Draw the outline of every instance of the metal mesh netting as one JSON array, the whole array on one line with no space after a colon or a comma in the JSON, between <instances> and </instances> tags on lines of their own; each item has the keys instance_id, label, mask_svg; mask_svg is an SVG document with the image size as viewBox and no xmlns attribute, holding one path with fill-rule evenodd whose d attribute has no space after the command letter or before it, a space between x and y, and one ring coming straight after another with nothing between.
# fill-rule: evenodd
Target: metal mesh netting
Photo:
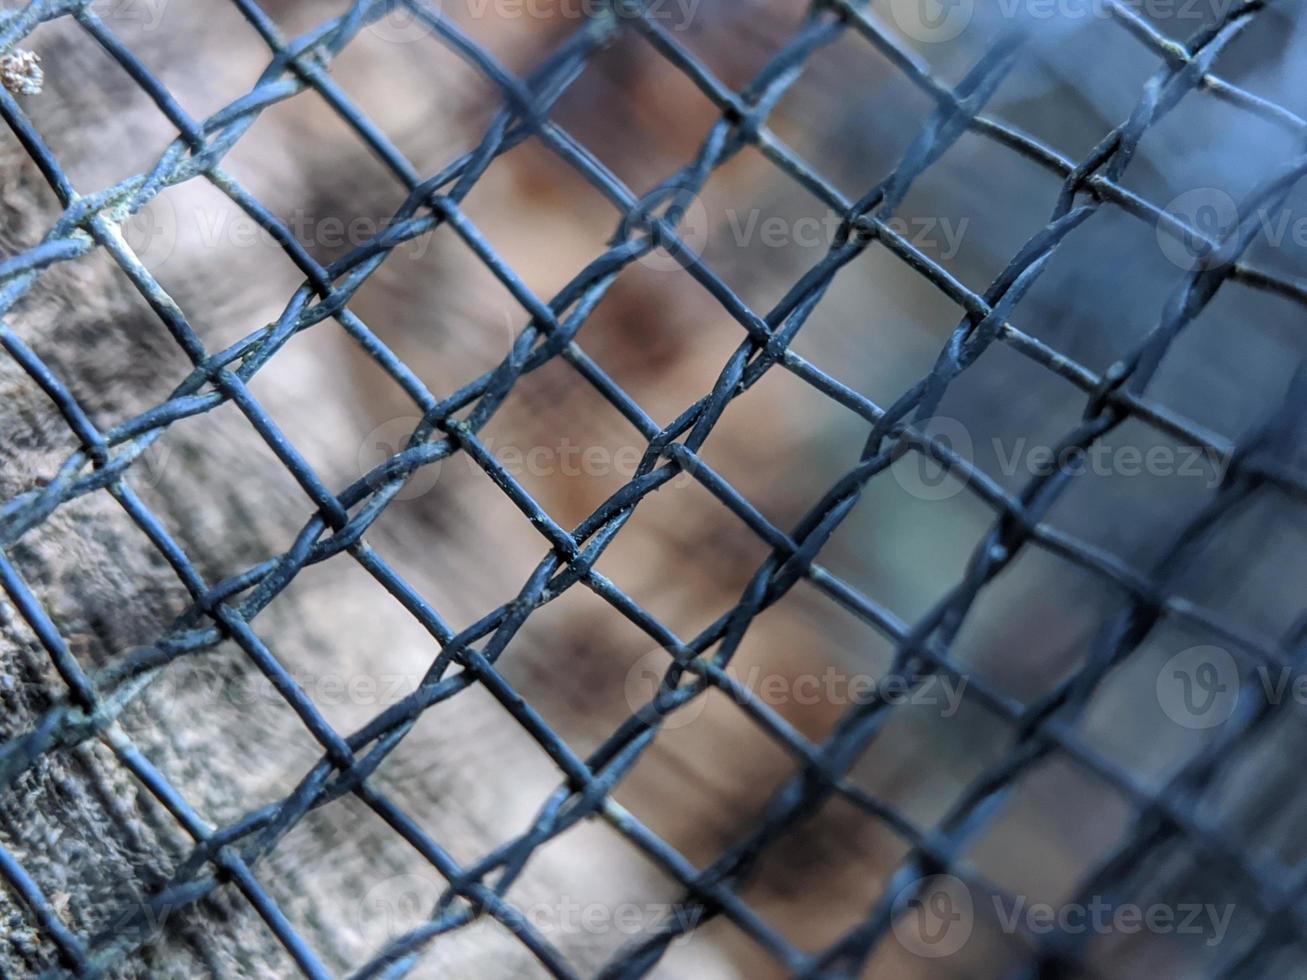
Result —
<instances>
[{"instance_id":1,"label":"metal mesh netting","mask_svg":"<svg viewBox=\"0 0 1307 980\"><path fill-rule=\"evenodd\" d=\"M364 0L290 41L254 0L233 0L271 55L250 92L196 120L86 0L38 0L0 19L0 49L14 54L47 23L73 20L148 96L179 135L150 168L91 194L76 189L41 133L39 100L0 90L0 115L58 200L61 216L39 241L0 262L0 309L21 318L21 300L52 270L95 253L110 256L192 365L166 399L109 427L97 425L35 339L0 325L0 343L60 414L80 448L6 501L0 514L0 578L10 603L67 688L0 746L0 777L10 793L51 757L97 739L191 840L148 890L85 931L27 858L40 844L6 832L0 865L20 920L38 934L31 962L80 975L115 970L169 928L170 915L239 891L305 976L332 975L311 934L282 910L269 879L276 849L313 812L357 800L438 873L442 891L366 961L344 966L362 976L402 974L471 924L492 921L550 975L573 976L579 968L514 902L512 891L539 852L588 822L603 822L677 885L676 913L643 930L607 961L603 976L644 976L689 935L730 926L783 974L1093 975L1100 946L1147 932L1162 944L1134 962L1172 975L1282 974L1303 933L1303 873L1290 844L1294 747L1281 722L1302 713L1294 697L1307 620L1263 611L1235 586L1280 525L1257 525L1249 544L1217 549L1228 529L1269 498L1291 511L1304 497L1297 447L1307 376L1297 369L1307 282L1253 256L1307 168L1307 123L1289 108L1228 79L1222 56L1278 9L1260 2L1225 3L1179 41L1133 4L1102 0L1094 44L1132 46L1152 67L1131 102L1074 154L988 111L1032 50L1077 43L1036 19L968 5L819 3L801 15L738 89L664 17L669 4L596 2L530 73L519 78L437 6L412 2L403 15L491 83L505 101L478 143L436 172L420 171L326 71L330 61L396 6ZM211 827L119 723L130 705L189 658L234 642L316 740L320 758L282 798ZM224 406L236 407L310 501L284 551L210 581L132 483L148 450L174 426ZM558 787L491 853L460 856L379 785L377 775L421 718L476 690L488 693L551 761ZM259 616L314 565L355 561L430 635L427 671L361 728L340 732L279 658ZM469 458L537 531L544 554L517 594L459 630L363 537L416 477L453 456ZM111 495L189 594L190 605L160 635L89 668L24 575L21 542L62 508L89 495ZM119 226L171 186L208 181L282 248L303 279L278 319L215 351L131 246ZM324 265L222 163L263 112L308 90L317 94L402 187L404 204L364 242ZM445 228L517 302L511 348L498 366L450 391L434 392L349 304L393 251ZM623 782L680 716L715 695L748 720L751 737L781 747L794 769L709 861L691 860L619 799ZM250 389L255 379L298 335L340 328L410 400L418 420L380 464L343 488L320 476ZM562 596L588 589L659 648L658 681L601 744L579 752L504 673L524 624ZM577 525L559 524L482 436L524 377L559 363L640 435L635 473ZM626 270L654 257L667 266L661 290L703 290L738 328L738 344L703 394L662 425L584 347L589 319ZM693 635L681 635L597 564L647 499L687 476L766 551L733 603ZM649 189L633 189L551 113L617 38L641 45L716 107L691 159ZM528 142L544 147L607 200L615 231L607 246L548 300L536 294L473 220L465 202L498 160ZM814 738L731 670L768 611L799 587L894 647L883 674ZM734 402L784 372L860 426L839 449L840 470L791 522L777 523L709 459L714 433ZM838 43L910 84L926 100L886 171L848 193L769 123L782 99ZM874 252L949 304L950 319L923 372L875 398L799 347L805 326L824 317L828 293ZM759 309L720 274L694 227L710 180L746 152L836 217L818 258L779 283L777 302ZM888 481L930 503L924 519L971 499L989 515L959 569L908 619L826 562L826 549L867 494ZM748 884L782 842L835 800L893 837L899 849L834 938L805 944L749 902ZM1094 482L1084 460L1130 427L1146 428L1217 467L1219 476L1187 510L1161 490L1162 507L1184 512L1162 545L1132 561L1050 519L1077 486ZM1000 664L961 655L961 639L1011 568L1036 551L1105 587L1091 636L1062 668L1017 694ZM1092 848L1047 917L1025 914L1031 891L1005 873L1044 860L1034 845L999 865L978 859L977 847L1012 822L1034 774L1055 763L1081 774L1128 816ZM972 230L1005 244L991 269L960 274L913 235L913 191L961 145L985 143L989 168L1030 167L1061 185L1037 196L1041 219L1025 226L1016 204L998 203L1009 224ZM1022 318L1060 252L1109 218L1142 226L1172 261L1170 281L1146 298L1121 274L1069 299L1088 332L1116 289L1142 309L1138 325L1084 358L1084 340ZM926 689L948 682L1000 727L990 754L928 819L854 774L873 742L932 767L945 749L894 724ZM1128 180L1133 161L1149 167L1148 137L1195 100L1217 105L1232 134L1250 118L1290 151L1225 146L1256 179L1173 208ZM1047 439L1046 464L1014 481L991 474L968 442L991 418L980 395L955 395L977 376L996 403L1041 397L1030 368L1074 389L1080 410ZM1124 684L1197 739L1165 766L1142 772L1099 738L1103 710L1132 742L1157 739L1120 690ZM1184 348L1207 314L1291 323L1287 341L1259 348L1251 383L1218 347ZM1226 372L1257 395L1256 409L1195 422ZM1189 940L1183 924L1204 919L1216 894L1238 925ZM1019 598L1016 619L1038 634L1038 589ZM1260 582L1295 589L1298 569L1285 558ZM1110 267L1115 223L1082 262ZM756 462L776 483L794 477L782 453ZM1116 497L1094 510L1090 528L1115 521ZM1165 629L1190 636L1153 663ZM1209 369L1168 376L1172 358ZM853 549L879 549L883 525ZM1102 901L1109 925L1085 926ZM1128 905L1145 924L1111 917Z\"/></svg>"}]
</instances>

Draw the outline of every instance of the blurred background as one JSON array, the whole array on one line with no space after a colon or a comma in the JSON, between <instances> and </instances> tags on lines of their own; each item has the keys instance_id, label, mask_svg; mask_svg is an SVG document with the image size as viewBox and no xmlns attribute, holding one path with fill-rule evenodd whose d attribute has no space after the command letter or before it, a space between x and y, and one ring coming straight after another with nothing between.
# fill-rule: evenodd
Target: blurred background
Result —
<instances>
[{"instance_id":1,"label":"blurred background","mask_svg":"<svg viewBox=\"0 0 1307 980\"><path fill-rule=\"evenodd\" d=\"M1146 576L1219 489L1228 450L1279 406L1304 354L1303 310L1292 298L1231 281L1171 346L1145 397L1206 437L1187 443L1132 418L1113 430L1049 513L1045 524ZM982 112L1076 163L1137 110L1164 61L1106 5L876 3L848 7L952 87L1004 33L1025 29L1030 38ZM206 821L219 827L289 793L322 751L230 642L169 667L121 721ZM75 770L44 761L1 806L0 839L51 889L77 932L113 931L108 911L164 882L190 844L99 747L84 747ZM348 797L308 816L258 867L258 877L331 970L347 973L426 918L447 884L364 805ZM232 404L176 424L133 467L130 481L211 583L288 549L313 505ZM544 752L476 685L428 712L372 779L465 866L525 831L561 777ZM1010 317L1014 326L1094 380L1141 342L1200 255L1191 241L1109 203L1067 238ZM414 473L366 539L458 631L515 597L550 545L465 452ZM433 638L356 564L341 558L305 569L256 621L257 630L342 733L357 729L417 683L436 654ZM800 767L735 702L715 690L670 719L613 798L699 868L738 843ZM8 324L66 380L97 425L107 429L164 400L190 366L118 268L99 250L50 270L10 313ZM308 89L263 111L221 163L325 264L375 236L408 193L322 97ZM190 599L106 493L74 500L12 550L83 664L100 668L158 636ZM913 454L873 480L817 559L823 568L909 626L958 583L996 514L965 482ZM397 247L348 304L438 398L503 362L530 317L448 226ZM204 179L173 185L123 225L123 235L213 352L276 320L303 278L275 243ZM575 341L661 427L708 393L746 334L718 301L661 249L624 269ZM577 754L588 755L653 694L669 654L595 594L577 586L532 613L497 663L504 677ZM768 129L851 202L885 180L931 120L935 102L853 27L815 53L772 111ZM1033 703L1084 666L1101 626L1129 603L1120 585L1046 550L1029 547L982 593L950 649L964 669L1019 705ZM294 336L249 387L331 490L340 490L404 447L421 413L333 319ZM374 20L331 63L331 76L425 178L476 147L502 102L498 89L403 7ZM682 475L642 501L595 567L686 641L734 606L771 549L695 480ZM558 525L573 529L632 477L648 442L562 358L521 377L480 438ZM963 317L958 304L878 242L839 273L790 349L884 410L928 373ZM958 856L964 867L1035 904L1077 902L1081 881L1131 833L1139 808L1100 777L1055 752L1026 771ZM971 130L913 182L892 227L968 289L980 294L1053 214L1063 175ZM701 456L773 525L788 531L860 458L870 424L779 366L729 404ZM693 160L721 111L638 31L624 30L595 55L550 114L638 196ZM713 173L687 213L686 240L750 309L763 316L834 245L840 217L751 145ZM70 17L44 23L22 43L41 55L46 87L20 103L83 195L151 169L176 133L143 92ZM1147 130L1119 185L1209 235L1228 232L1239 201L1303 151L1301 128L1246 112L1200 88ZM739 894L798 949L821 951L870 915L910 847L885 824L833 798L774 843ZM605 824L588 820L540 849L507 896L588 976L683 896L680 885ZM754 620L727 671L805 737L820 744L849 709L849 679L883 679L896 645L804 580ZM549 300L609 245L623 216L537 137L496 159L463 202L463 213L536 296ZM1179 719L1166 687L1174 657L1252 683L1249 660L1191 623L1165 616L1066 725L1153 794L1223 729ZM1008 493L1019 493L1086 410L1087 391L1000 340L950 386L934 424L963 456ZM1266 488L1228 517L1176 579L1176 596L1274 649L1291 648L1302 603L1307 525L1293 495ZM1016 730L963 688L897 707L849 776L926 831L1018 743ZM269 63L269 47L227 1L115 0L92 8L198 120L249 92ZM1262 936L1255 910L1190 847L1158 846L1123 892L1130 901L1234 905L1224 939L1149 932L1092 936L1077 947L1081 976L1208 976ZM1291 766L1303 746L1302 704L1285 703L1192 804L1267 867L1292 868L1301 857L1293 829L1304 808ZM730 89L746 87L810 16L799 0L690 0L658 7L658 23ZM129 975L288 975L291 962L242 901L229 896L185 912L121 969ZM512 72L525 77L580 26L587 5L556 0L444 0L442 12ZM1294 113L1307 112L1302 11L1290 3L1258 11L1214 62L1220 77ZM866 964L865 976L999 977L1028 962L1030 947L977 891L974 934L959 952L927 960L892 932ZM28 378L3 366L4 498L48 480L77 444ZM785 976L784 969L740 930L720 917L672 946L654 976ZM415 970L419 976L534 976L541 967L500 927L484 923L436 940ZM5 256L40 242L61 209L9 132L0 137ZM24 624L6 625L7 737L25 730L60 690ZM1307 249L1307 192L1297 186L1262 221L1246 263L1299 282ZM1232 14L1219 3L1130 6L1162 38L1182 41ZM52 951L15 908L7 965L17 972L51 965ZM287 39L345 6L270 0L263 7ZM567 905L639 908L639 929L576 927ZM66 789L93 776L108 785L112 805ZM98 845L127 820L149 844Z\"/></svg>"}]
</instances>

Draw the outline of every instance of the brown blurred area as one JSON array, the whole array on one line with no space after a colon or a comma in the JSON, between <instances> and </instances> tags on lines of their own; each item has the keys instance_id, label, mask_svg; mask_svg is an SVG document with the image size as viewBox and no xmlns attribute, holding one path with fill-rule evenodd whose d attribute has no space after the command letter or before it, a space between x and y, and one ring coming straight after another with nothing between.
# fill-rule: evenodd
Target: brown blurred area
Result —
<instances>
[{"instance_id":1,"label":"brown blurred area","mask_svg":"<svg viewBox=\"0 0 1307 980\"><path fill-rule=\"evenodd\" d=\"M424 716L372 780L466 866L526 829L561 777L543 751L486 692L473 686ZM550 548L545 537L463 453L417 473L366 539L456 631L514 598ZM313 505L231 405L177 424L160 442L139 491L211 582L286 550ZM6 844L64 882L71 921L103 929L103 904L158 886L189 845L141 792L107 776L109 754L93 747L72 771L45 763L0 825ZM621 805L699 868L707 866L751 829L800 765L727 697L713 691L688 722L671 721L614 793ZM163 675L124 720L135 739L210 824L223 825L290 792L321 751L278 699L192 689ZM502 362L530 317L449 227L399 247L357 291L349 306L440 398ZM263 112L222 166L293 228L318 261L333 261L398 207L406 191L319 96L308 90ZM106 428L160 402L188 370L184 359L111 261L96 253L44 280L12 321ZM368 911L399 885L434 900L446 884L363 805L347 798L309 816L258 868L259 878L332 970L355 967L393 937ZM708 394L746 333L711 295L662 252L625 270L578 334L576 344L660 426ZM213 188L196 179L167 190L125 234L212 351L275 320L301 281L297 269ZM39 569L31 585L91 665L151 640L187 603L179 586L109 499L71 505L14 556ZM559 358L521 378L480 438L559 526L573 529L630 479L646 441L573 367ZM421 414L334 320L299 334L251 382L252 391L328 486L338 491L400 448ZM685 641L735 605L770 549L701 485L684 476L643 500L596 568ZM633 710L632 685L667 653L598 596L579 585L533 613L497 662L502 675L578 755L594 751ZM778 367L730 405L703 448L703 459L777 528L790 529L859 458L867 423ZM848 35L820 54L777 107L769 126L852 200L886 177L930 115L931 103L863 40ZM332 77L425 177L474 147L500 104L493 85L403 17L366 28L332 64ZM643 39L628 33L597 55L550 115L640 196L694 157L720 111ZM959 309L883 248L873 247L840 277L792 348L883 408L924 375L958 322ZM835 799L774 843L740 894L769 924L807 952L826 948L869 914L908 849L884 824ZM956 641L954 655L1011 697L1033 701L1081 664L1120 591L1044 552L1025 555L988 591ZM818 560L909 625L956 583L995 515L969 493L926 501L890 473L876 480ZM1025 331L1100 372L1151 326L1175 278L1150 229L1107 218L1059 253L1016 317ZM254 624L294 676L420 680L438 646L400 605L345 557L306 569ZM534 294L548 301L605 248L622 215L538 138L498 158L462 204L467 217ZM968 134L916 183L902 210L930 256L978 292L1049 218L1059 181L1007 151ZM26 107L83 194L147 169L174 134L147 99L69 22L36 33L48 88ZM829 248L830 214L752 147L714 174L701 195L704 260L760 315ZM964 859L992 879L1040 899L1062 900L1128 827L1129 806L1082 771L1059 761L1036 768ZM1272 405L1302 354L1303 336L1280 299L1246 295L1207 314L1158 379L1159 398L1232 440ZM729 669L740 681L781 678L772 709L814 743L830 734L848 703L793 696L805 678L886 672L894 645L804 582L754 621ZM903 705L853 769L850 780L928 828L1013 742L1015 732L965 697L957 713ZM1076 156L1123 119L1157 62L1100 24L1085 29L1103 59L1038 44L991 104L993 113ZM106 18L195 117L211 113L255 84L270 53L229 3L165 5L157 21ZM994 471L999 445L1057 439L1084 411L1084 392L998 346L952 389L940 412L967 425L979 467ZM678 902L682 889L606 824L590 820L542 848L506 897L522 906ZM1241 594L1230 598L1229 575L1194 569L1185 598L1236 607L1267 634L1285 630L1301 602L1303 520L1281 511L1232 526L1212 547L1206 568L1239 572ZM1090 475L1051 514L1052 523L1143 568L1158 555L1212 489ZM237 897L186 914L182 927L123 969L129 975L285 975L292 965ZM730 87L744 86L803 20L798 0L702 0L680 40ZM1199 738L1159 723L1153 682L1116 676L1079 727L1154 786ZM539 18L446 0L443 10L512 71L524 76L577 28L574 3L539 0ZM5 499L53 472L74 446L15 367L4 366ZM717 921L672 948L654 976L781 977L779 965L728 922ZM480 925L434 942L417 976L534 976L540 967L505 933ZM8 136L0 143L5 254L33 245L59 214L31 164ZM1017 959L1017 940L995 932L948 962L922 962L889 942L869 963L867 976L994 977ZM131 848L67 871L119 817L59 789L97 772L162 852L147 864ZM11 694L5 736L21 730L59 688L29 635L11 622L3 650L27 693ZM1180 136L1143 145L1130 180L1163 201L1201 179ZM1155 937L1146 950L1104 951L1085 976L1183 975L1199 960ZM594 975L630 935L545 929L583 975ZM321 22L324 5L282 0L263 5L289 37ZM213 677L241 688L252 670L231 643L199 658ZM321 706L340 732L362 727L381 706L347 698ZM1287 101L1302 96L1249 55L1236 69ZM982 48L928 54L951 83ZM1211 135L1233 123L1197 108L1175 125ZM1155 636L1146 655L1159 660L1188 640ZM1128 426L1112 438L1146 447L1160 437ZM770 245L759 223L775 216L790 230ZM1024 482L1019 473L995 476L1011 492Z\"/></svg>"}]
</instances>

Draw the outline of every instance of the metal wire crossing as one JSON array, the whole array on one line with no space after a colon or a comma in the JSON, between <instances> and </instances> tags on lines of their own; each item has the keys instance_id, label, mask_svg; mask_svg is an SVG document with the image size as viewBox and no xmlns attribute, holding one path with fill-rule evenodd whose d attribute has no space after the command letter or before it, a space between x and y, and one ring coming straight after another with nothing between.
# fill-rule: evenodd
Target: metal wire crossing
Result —
<instances>
[{"instance_id":1,"label":"metal wire crossing","mask_svg":"<svg viewBox=\"0 0 1307 980\"><path fill-rule=\"evenodd\" d=\"M1157 793L1087 743L1074 724L1103 679L1162 621L1187 623L1218 639L1245 665L1299 668L1307 620L1271 644L1228 615L1175 597L1175 576L1225 518L1254 495L1278 494L1301 503L1307 486L1286 459L1307 399L1307 374L1300 372L1269 417L1236 444L1226 443L1149 397L1149 382L1176 339L1229 281L1307 306L1307 283L1254 268L1242 257L1259 230L1250 215L1284 200L1307 169L1307 121L1215 74L1219 56L1266 5L1240 1L1182 45L1163 36L1128 4L1105 0L1113 22L1159 59L1131 114L1081 161L984 114L987 103L1023 53L1023 31L1009 31L951 88L856 0L820 1L747 86L734 92L636 0L603 4L528 77L516 78L439 11L417 0L405 4L447 47L501 90L506 101L475 150L424 177L329 77L324 65L391 5L390 0L356 0L344 14L288 41L254 0L232 0L270 49L268 68L250 92L202 120L192 118L84 0L36 0L0 19L0 52L13 52L42 22L70 17L133 78L179 134L150 170L83 197L14 96L0 88L0 114L60 200L64 212L38 245L0 262L0 311L9 311L47 270L100 249L121 268L194 366L165 402L101 432L38 351L0 324L0 342L60 412L81 445L54 474L0 507L0 547L7 550L69 500L110 493L182 581L193 603L167 634L90 674L8 556L0 550L0 584L68 687L65 698L0 750L0 785L8 786L46 755L98 738L195 842L169 882L104 935L79 935L11 849L0 848L0 874L70 974L111 972L145 941L153 912L197 904L218 889L239 889L306 976L330 973L257 879L254 869L307 813L352 793L430 862L448 886L427 920L357 967L357 976L398 975L413 967L428 946L482 916L498 920L552 976L574 976L575 967L503 897L539 848L588 818L602 819L682 885L690 915L658 925L607 965L605 977L645 975L678 937L715 919L729 920L792 976L857 976L912 899L927 899L933 875L951 874L982 896L1003 891L960 859L1030 767L1054 756L1092 773L1133 805L1133 829L1080 885L1083 895L1128 891L1132 868L1173 842L1218 868L1259 923L1225 952L1222 975L1256 974L1304 936L1304 874L1240 848L1196 803L1238 747L1275 715L1274 707L1251 690L1233 719ZM803 580L896 645L895 670L963 678L949 646L993 579L1026 550L1042 549L1111 584L1120 599L1086 659L1049 694L1025 704L971 673L965 695L1012 727L1010 751L970 785L936 826L924 827L846 778L893 711L881 696L851 706L826 741L811 743L726 670L756 616ZM1057 449L1086 449L1131 418L1229 463L1221 486L1153 568L1139 569L1042 521L1074 476L1059 466L1013 495L925 428L947 390L992 345L1004 345L1084 391L1084 414ZM128 703L172 664L226 640L235 641L321 744L321 758L286 798L212 830L115 722ZM421 716L476 684L488 691L556 764L561 781L520 835L464 866L368 780ZM209 583L132 488L132 466L173 424L232 402L313 501L290 550ZM310 564L349 557L392 594L433 638L433 657L422 683L355 733L336 732L257 631L258 615ZM472 458L542 535L545 554L518 595L458 634L362 537L415 471L459 452ZM659 735L662 721L714 688L721 690L802 767L750 829L707 867L697 867L612 799L612 792ZM204 178L274 237L304 276L279 319L214 353L120 236L116 224L171 185ZM307 89L315 90L408 191L405 203L375 238L324 268L221 163L264 110ZM503 363L443 398L430 391L348 306L353 294L394 248L447 224L519 302L525 322ZM1205 258L1179 280L1155 326L1101 376L1021 329L1017 308L1059 246L1094 214L1110 207L1207 247ZM933 458L993 510L993 523L959 579L920 621L908 624L818 563L822 549L874 478L909 452ZM669 653L659 693L588 757L577 756L502 676L497 661L533 612L577 585L594 592ZM331 318L340 324L411 399L422 418L404 449L343 490L328 487L262 408L248 385L293 336ZM579 345L587 318L625 268L660 247L740 325L740 341L710 390L662 429ZM560 527L481 441L479 433L524 375L561 359L640 432L649 445L636 476L575 528ZM770 548L735 606L696 637L679 637L594 567L648 493L686 472ZM886 248L958 306L958 322L927 375L884 407L831 377L789 346L842 270L873 245ZM967 132L997 143L1063 180L1056 206L982 295L971 290L894 229L892 219L916 180ZM774 369L787 372L866 421L867 438L849 468L791 529L775 527L699 454L728 404ZM933 100L934 108L892 174L852 201L767 126L771 109L824 48L852 35ZM549 115L552 107L618 33L639 36L721 110L694 158L643 197L631 190ZM831 247L768 312L752 310L677 234L687 204L715 171L750 146L813 198L844 217ZM799 950L740 897L741 885L773 842L837 795L902 839L907 856L860 923L827 949ZM1143 136L1185 98L1218 99L1302 139L1302 149L1240 203L1240 222L1219 241L1124 187L1122 178ZM609 246L550 300L535 296L465 214L460 204L494 160L528 139L538 140L612 203L617 230ZM1031 950L1023 976L1060 976L1080 960L1086 937L1061 929L1023 937Z\"/></svg>"}]
</instances>

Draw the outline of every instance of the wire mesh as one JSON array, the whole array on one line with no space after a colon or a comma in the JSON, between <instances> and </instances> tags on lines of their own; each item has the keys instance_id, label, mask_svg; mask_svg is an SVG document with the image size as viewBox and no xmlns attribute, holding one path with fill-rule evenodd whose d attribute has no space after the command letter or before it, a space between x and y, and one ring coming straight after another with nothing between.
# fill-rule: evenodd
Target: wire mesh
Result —
<instances>
[{"instance_id":1,"label":"wire mesh","mask_svg":"<svg viewBox=\"0 0 1307 980\"><path fill-rule=\"evenodd\" d=\"M87 976L117 969L168 915L227 889L241 893L306 976L330 973L254 872L307 814L352 795L423 856L447 885L424 921L354 968L357 976L398 975L415 967L428 947L482 917L496 920L553 976L575 976L575 967L505 896L540 848L589 819L602 820L681 885L683 910L623 949L602 975L635 977L652 971L677 939L725 919L791 976L856 976L908 920L942 936L973 897L1004 896L1005 889L965 859L1027 774L1053 757L1085 770L1130 803L1131 829L1079 882L1075 900L1138 893L1137 871L1176 845L1219 877L1256 920L1222 954L1220 975L1264 972L1303 936L1302 869L1263 858L1217 823L1201 799L1280 710L1252 685L1231 720L1158 787L1098 751L1077 724L1098 690L1162 621L1181 622L1218 639L1246 667L1298 669L1307 619L1270 641L1226 613L1183 599L1176 584L1224 521L1259 494L1301 502L1305 484L1292 462L1299 421L1307 407L1307 376L1299 370L1271 413L1237 442L1224 441L1148 394L1166 355L1228 282L1307 306L1307 283L1254 266L1244 257L1262 227L1251 216L1283 202L1307 169L1307 122L1215 73L1222 53L1268 6L1255 0L1231 4L1183 44L1165 37L1129 4L1103 0L1107 19L1158 62L1127 118L1078 159L984 113L988 102L1021 58L1032 29L1011 23L953 85L856 0L819 1L744 88L733 90L666 25L649 2L600 3L531 75L517 78L437 8L415 0L403 9L503 93L504 103L477 148L424 177L326 72L327 63L394 4L365 0L290 41L254 0L232 0L271 52L257 86L205 119L193 119L85 0L36 0L0 19L0 50L14 53L42 23L70 18L133 78L179 134L152 168L90 195L78 192L15 94L0 89L0 114L59 199L63 215L38 244L0 262L0 309L9 312L49 269L98 251L113 258L190 361L192 370L165 401L105 431L97 427L56 372L8 326L0 326L0 343L60 412L80 446L51 476L4 503L0 518L0 585L68 688L65 697L0 747L0 778L10 787L46 756L98 738L194 842L146 901L112 916L113 930L80 935L10 846L0 848L0 875L55 956L50 969ZM966 683L966 699L1011 726L1005 754L970 783L938 822L926 826L849 780L850 769L885 728L899 702L880 691L850 706L826 739L808 740L727 670L755 619L802 581L896 646L892 671L922 686L942 677ZM1129 419L1201 449L1224 466L1220 484L1152 567L1137 568L1045 522L1077 474L1061 461L1012 494L930 428L950 387L999 345L1082 390L1084 415L1052 448L1057 461L1088 451ZM234 641L300 718L322 752L289 795L226 826L209 828L117 722L155 677L223 641ZM173 423L234 404L313 504L287 551L210 583L132 487L133 467ZM556 766L561 781L520 835L464 864L370 780L421 717L476 686L492 695ZM254 626L259 616L309 566L352 558L431 635L433 655L422 682L355 732L337 732ZM546 553L515 597L458 632L363 537L415 474L459 453L474 461L540 533ZM88 672L9 552L69 501L110 493L186 588L193 605L158 639ZM614 799L615 790L674 717L716 689L797 762L799 772L716 860L698 867ZM214 352L122 237L118 225L172 185L206 179L279 243L304 278L278 320ZM313 89L393 175L406 200L373 238L327 266L317 263L293 232L220 164L263 111L305 89ZM503 363L444 397L433 393L348 305L391 251L447 225L520 304L521 326ZM1195 247L1196 260L1177 281L1152 329L1098 373L1020 327L1016 309L1065 240L1109 208ZM821 552L873 481L910 455L931 459L993 513L959 580L917 621L908 623L818 562ZM595 751L580 756L505 679L499 661L529 616L576 586L590 590L667 652L660 688ZM333 491L251 393L251 381L293 337L334 319L406 394L422 417L399 450L352 485ZM742 338L709 391L662 427L579 345L586 321L623 271L660 249L737 322ZM686 474L764 543L768 553L734 606L692 639L683 639L595 566L646 497ZM647 446L634 477L575 528L560 526L486 444L480 433L524 376L559 361L638 430ZM836 278L871 247L884 249L958 308L958 320L929 370L886 406L843 383L791 348ZM1025 551L1043 550L1112 586L1118 601L1076 669L1035 700L1019 701L952 656L952 645L989 585ZM691 160L644 195L634 192L550 114L596 55L618 35L638 38L705 95L720 113ZM852 200L767 125L780 98L836 40L852 38L921 91L934 106L892 172ZM779 369L863 420L866 436L845 471L788 530L772 523L701 454L728 405ZM917 180L963 137L980 137L1063 181L1054 207L983 292L974 291L907 237L894 220ZM752 309L682 237L681 224L712 175L748 147L840 219L829 248L765 314ZM905 856L852 928L823 949L800 949L740 895L767 850L832 798L841 798L901 840ZM496 159L528 140L539 141L613 205L616 231L608 247L551 299L537 297L466 214L464 200ZM1214 99L1288 133L1303 146L1249 193L1220 234L1186 221L1127 187L1125 175L1145 136L1185 99ZM1064 921L1046 930L1023 929L1022 976L1063 976L1082 968L1089 936Z\"/></svg>"}]
</instances>

